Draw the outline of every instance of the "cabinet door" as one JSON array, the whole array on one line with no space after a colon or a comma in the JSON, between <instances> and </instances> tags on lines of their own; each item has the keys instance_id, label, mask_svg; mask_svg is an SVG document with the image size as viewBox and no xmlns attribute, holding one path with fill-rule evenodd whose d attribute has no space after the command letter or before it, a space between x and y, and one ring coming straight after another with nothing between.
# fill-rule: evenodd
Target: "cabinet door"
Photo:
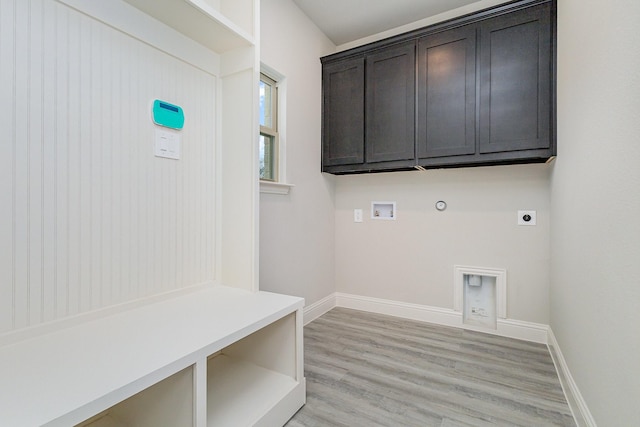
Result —
<instances>
[{"instance_id":1,"label":"cabinet door","mask_svg":"<svg viewBox=\"0 0 640 427\"><path fill-rule=\"evenodd\" d=\"M486 153L551 148L550 118L551 114L551 44L550 5L537 6L487 20L480 24L480 73L481 79L480 110L480 153Z\"/></svg>"},{"instance_id":2,"label":"cabinet door","mask_svg":"<svg viewBox=\"0 0 640 427\"><path fill-rule=\"evenodd\" d=\"M476 126L476 26L472 25L440 33L420 39L418 45L418 158L427 158L471 154L475 154Z\"/></svg>"},{"instance_id":3,"label":"cabinet door","mask_svg":"<svg viewBox=\"0 0 640 427\"><path fill-rule=\"evenodd\" d=\"M323 69L323 131L322 135L323 145L322 159L323 167L352 164L362 164L364 160L364 57L359 57L325 65Z\"/></svg>"},{"instance_id":4,"label":"cabinet door","mask_svg":"<svg viewBox=\"0 0 640 427\"><path fill-rule=\"evenodd\" d=\"M411 41L379 50L367 55L366 66L366 163L408 160L412 165L415 161L415 41Z\"/></svg>"}]
</instances>

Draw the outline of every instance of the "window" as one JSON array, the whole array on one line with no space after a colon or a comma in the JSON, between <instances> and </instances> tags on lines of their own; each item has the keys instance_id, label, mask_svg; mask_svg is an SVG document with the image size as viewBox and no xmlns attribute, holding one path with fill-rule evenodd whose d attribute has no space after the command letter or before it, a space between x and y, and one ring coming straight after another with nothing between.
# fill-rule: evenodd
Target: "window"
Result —
<instances>
[{"instance_id":1,"label":"window","mask_svg":"<svg viewBox=\"0 0 640 427\"><path fill-rule=\"evenodd\" d=\"M260 179L275 182L279 180L278 168L279 146L278 123L278 89L275 81L261 72L260 79L259 95L260 117L259 159L260 175Z\"/></svg>"},{"instance_id":2,"label":"window","mask_svg":"<svg viewBox=\"0 0 640 427\"><path fill-rule=\"evenodd\" d=\"M260 192L284 195L288 194L293 185L287 182L286 165L286 107L287 79L277 71L261 63L261 69L259 87L259 120L260 124L259 147L259 166Z\"/></svg>"}]
</instances>

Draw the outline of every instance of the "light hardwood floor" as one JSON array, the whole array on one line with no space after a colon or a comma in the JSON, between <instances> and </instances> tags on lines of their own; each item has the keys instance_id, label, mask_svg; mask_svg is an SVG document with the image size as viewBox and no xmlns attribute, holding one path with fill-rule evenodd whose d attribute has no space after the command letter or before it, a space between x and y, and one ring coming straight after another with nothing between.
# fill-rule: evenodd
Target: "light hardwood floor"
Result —
<instances>
[{"instance_id":1,"label":"light hardwood floor","mask_svg":"<svg viewBox=\"0 0 640 427\"><path fill-rule=\"evenodd\" d=\"M307 382L307 404L288 422L287 427L311 426L422 426L575 426L547 348L543 345L486 334L346 309L336 308L304 327L305 371Z\"/></svg>"}]
</instances>

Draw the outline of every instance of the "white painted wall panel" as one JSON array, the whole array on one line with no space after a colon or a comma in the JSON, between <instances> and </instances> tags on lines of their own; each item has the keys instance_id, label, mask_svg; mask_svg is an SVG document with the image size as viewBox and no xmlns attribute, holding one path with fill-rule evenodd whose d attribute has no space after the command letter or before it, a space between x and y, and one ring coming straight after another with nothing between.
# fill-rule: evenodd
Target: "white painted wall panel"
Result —
<instances>
[{"instance_id":1,"label":"white painted wall panel","mask_svg":"<svg viewBox=\"0 0 640 427\"><path fill-rule=\"evenodd\" d=\"M638 71L640 67L640 33L638 27L640 3L632 0L609 2L563 0L558 3L558 154L551 178L551 251L550 324L574 381L584 400L583 415L588 426L635 426L640 418L640 332L640 278L638 271L640 256L640 143L640 81Z\"/></svg>"},{"instance_id":2,"label":"white painted wall panel","mask_svg":"<svg viewBox=\"0 0 640 427\"><path fill-rule=\"evenodd\" d=\"M52 78L43 79L43 85L42 112L43 116L42 131L42 155L43 159L42 168L43 177L42 214L42 225L43 255L41 273L43 278L42 283L42 292L40 300L41 320L46 321L54 319L56 315L55 307L56 295L56 258L57 250L56 246L57 218L55 206L57 197L56 182L58 167L56 163L57 148L55 144L56 139L57 123L55 119L55 114L44 113L57 103L57 70L55 65L49 69L53 74ZM43 44L42 64L56 64L57 31L54 19L43 19L56 14L56 4L46 1L43 5L43 12L42 33L48 36L42 38ZM48 143L44 144L45 139Z\"/></svg>"},{"instance_id":3,"label":"white painted wall panel","mask_svg":"<svg viewBox=\"0 0 640 427\"><path fill-rule=\"evenodd\" d=\"M245 70L222 78L222 90L228 95L223 97L222 120L225 125L222 130L223 148L222 183L226 184L222 190L221 201L223 208L221 237L223 250L221 256L224 267L222 273L222 281L226 286L243 287L252 290L258 290L257 263L255 251L257 236L257 225L254 220L257 202L258 168L255 168L253 176L247 174L243 167L249 160L254 159L252 163L257 164L257 144L252 135L257 135L257 120L253 123L253 115L246 112L252 110L251 100L257 95L258 77L252 70ZM227 94L236 94L237 98L233 98Z\"/></svg>"},{"instance_id":4,"label":"white painted wall panel","mask_svg":"<svg viewBox=\"0 0 640 427\"><path fill-rule=\"evenodd\" d=\"M0 155L0 193L2 197L0 205L0 325L11 325L13 321L13 264L14 250L13 237L15 228L13 227L14 185L15 137L13 133L14 109L4 109L7 102L13 103L15 59L14 50L14 3L2 1L0 5L0 100L3 109L0 113L0 128L4 132L4 136L0 137L0 150L4 155Z\"/></svg>"},{"instance_id":5,"label":"white painted wall panel","mask_svg":"<svg viewBox=\"0 0 640 427\"><path fill-rule=\"evenodd\" d=\"M197 284L215 280L215 157L216 77L164 52L53 0L0 0L0 127L2 131L0 165L0 332L5 332ZM180 161L158 158L153 155L155 126L150 119L151 100L158 98L183 106L186 118Z\"/></svg>"},{"instance_id":6,"label":"white painted wall panel","mask_svg":"<svg viewBox=\"0 0 640 427\"><path fill-rule=\"evenodd\" d=\"M261 0L260 8L261 18L261 61L286 77L285 111L281 111L280 131L286 135L286 177L288 182L295 185L289 195L260 194L260 289L304 297L307 305L312 304L335 292L334 236L335 232L334 178L330 175L321 173L321 65L318 58L334 52L335 47L330 41L291 0Z\"/></svg>"},{"instance_id":7,"label":"white painted wall panel","mask_svg":"<svg viewBox=\"0 0 640 427\"><path fill-rule=\"evenodd\" d=\"M14 226L13 251L13 270L14 286L13 291L14 317L13 321L18 326L23 326L27 324L29 295L29 287L16 286L17 283L28 283L30 269L28 260L30 236L28 224L29 172L29 152L30 146L28 128L29 124L27 119L30 113L28 103L29 94L28 90L29 80L29 56L26 47L28 43L28 32L16 30L13 35L15 42L13 52L16 69L21 70L14 73L13 83L14 87L13 107L8 107L14 111L13 124L13 134L15 139L14 166L13 222ZM27 2L17 2L14 6L14 25L17 26L21 23L29 24L28 6Z\"/></svg>"},{"instance_id":8,"label":"white painted wall panel","mask_svg":"<svg viewBox=\"0 0 640 427\"><path fill-rule=\"evenodd\" d=\"M454 307L454 265L507 269L507 318L544 324L549 323L549 164L533 164L389 173L336 176L336 216L335 251L336 287L338 292L449 309ZM395 221L371 220L370 210L372 201L396 201L397 212ZM537 210L537 225L533 227L517 226L517 213L519 209ZM353 222L353 209L364 209L364 223ZM435 204L439 199L448 203L445 211L436 211Z\"/></svg>"}]
</instances>

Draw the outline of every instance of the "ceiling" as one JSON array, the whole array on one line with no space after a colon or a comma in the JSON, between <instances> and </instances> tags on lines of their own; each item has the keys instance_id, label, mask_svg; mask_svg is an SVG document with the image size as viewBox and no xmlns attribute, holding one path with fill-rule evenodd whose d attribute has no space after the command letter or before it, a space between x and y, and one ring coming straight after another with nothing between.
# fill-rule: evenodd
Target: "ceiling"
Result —
<instances>
[{"instance_id":1,"label":"ceiling","mask_svg":"<svg viewBox=\"0 0 640 427\"><path fill-rule=\"evenodd\" d=\"M293 0L298 6L328 37L337 46L420 20L479 1L480 0Z\"/></svg>"}]
</instances>

